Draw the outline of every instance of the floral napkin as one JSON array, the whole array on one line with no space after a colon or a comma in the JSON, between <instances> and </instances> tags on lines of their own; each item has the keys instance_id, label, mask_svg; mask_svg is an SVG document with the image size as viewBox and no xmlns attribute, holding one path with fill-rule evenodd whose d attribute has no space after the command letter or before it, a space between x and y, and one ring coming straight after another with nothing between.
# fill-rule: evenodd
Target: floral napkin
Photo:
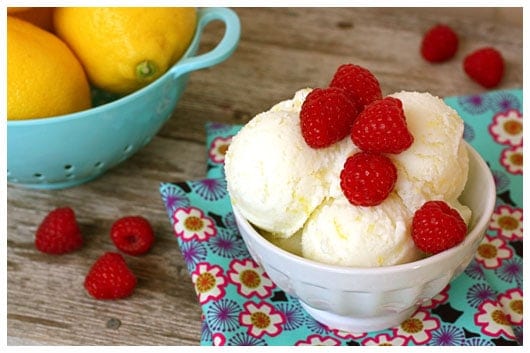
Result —
<instances>
[{"instance_id":1,"label":"floral napkin","mask_svg":"<svg viewBox=\"0 0 530 353\"><path fill-rule=\"evenodd\" d=\"M224 156L232 137L242 126L207 123L207 146L208 154L206 179L175 183L165 182L160 185L161 196L203 312L201 345L522 345L523 339L523 267L522 132L522 90L503 90L474 95L445 98L445 102L456 109L465 121L464 137L486 160L493 174L497 189L496 206L485 237L478 250L474 259L465 271L429 302L420 307L411 317L398 326L377 332L351 333L330 328L318 322L306 313L297 300L274 285L262 268L252 260L237 229L226 188L223 166Z\"/></svg>"}]
</instances>

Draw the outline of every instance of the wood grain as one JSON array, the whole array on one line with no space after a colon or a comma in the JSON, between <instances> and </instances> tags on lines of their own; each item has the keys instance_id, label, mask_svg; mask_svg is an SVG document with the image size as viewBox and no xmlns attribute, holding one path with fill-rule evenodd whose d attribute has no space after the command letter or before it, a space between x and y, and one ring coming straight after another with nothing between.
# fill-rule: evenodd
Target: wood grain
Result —
<instances>
[{"instance_id":1,"label":"wood grain","mask_svg":"<svg viewBox=\"0 0 530 353\"><path fill-rule=\"evenodd\" d=\"M299 88L325 86L338 65L349 61L367 67L378 77L385 95L400 90L430 91L439 97L478 93L485 91L466 77L461 68L461 61L467 53L482 46L494 46L502 52L506 61L506 75L499 88L522 88L522 29L520 25L493 21L480 16L460 16L458 11L428 11L424 9L372 8L236 8L243 28L240 45L232 57L215 67L191 73L188 86L173 115L150 144L128 160L94 181L75 188L53 191L30 190L14 185L7 185L7 327L8 345L196 345L200 342L201 312L188 274L158 192L160 181L180 181L204 177L206 157L204 124L209 121L241 124L280 100L289 98ZM90 298L83 289L84 276L94 260L105 251L114 249L108 234L113 220L128 214L140 214L152 221L157 237L153 250L141 257L126 257L139 279L137 290L129 299L116 301L97 301ZM80 251L62 256L47 256L36 251L33 244L33 235L40 221L53 207L68 205L75 209L86 243ZM423 32L436 22L450 23L460 35L460 47L455 58L447 63L432 65L421 60L418 50ZM223 33L223 25L211 24L206 29L201 44L201 52L213 48Z\"/></svg>"}]
</instances>

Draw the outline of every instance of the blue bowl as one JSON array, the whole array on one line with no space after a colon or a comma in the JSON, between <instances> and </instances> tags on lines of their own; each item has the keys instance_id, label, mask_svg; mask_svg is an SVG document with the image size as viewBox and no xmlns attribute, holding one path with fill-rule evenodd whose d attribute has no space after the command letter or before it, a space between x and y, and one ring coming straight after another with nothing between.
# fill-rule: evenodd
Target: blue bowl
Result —
<instances>
[{"instance_id":1,"label":"blue bowl","mask_svg":"<svg viewBox=\"0 0 530 353\"><path fill-rule=\"evenodd\" d=\"M147 86L133 93L84 111L50 118L11 121L7 121L7 182L25 187L43 189L59 189L76 186L101 176L104 172L127 159L148 143L172 114L178 101L185 89L189 75L193 71L213 66L227 59L234 51L239 41L240 33L240 21L234 11L226 8L205 8L198 10L197 28L193 40L183 57L162 76ZM215 20L224 22L225 30L224 36L214 49L206 53L196 55L199 45L201 35L206 25ZM94 100L108 100L114 98L101 92L94 92Z\"/></svg>"}]
</instances>

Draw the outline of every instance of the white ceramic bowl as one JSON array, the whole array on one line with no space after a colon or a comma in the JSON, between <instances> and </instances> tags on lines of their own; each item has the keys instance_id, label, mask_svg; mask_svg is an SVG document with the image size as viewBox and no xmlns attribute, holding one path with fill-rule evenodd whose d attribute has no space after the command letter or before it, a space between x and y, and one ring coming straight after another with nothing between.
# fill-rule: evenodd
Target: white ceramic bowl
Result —
<instances>
[{"instance_id":1,"label":"white ceramic bowl","mask_svg":"<svg viewBox=\"0 0 530 353\"><path fill-rule=\"evenodd\" d=\"M288 252L272 244L260 235L234 206L234 214L240 232L251 255L264 269L273 282L285 292L298 298L307 312L320 322L330 327L351 332L366 332L380 330L395 326L411 316L421 303L430 299L436 295L469 265L484 235L494 208L496 194L494 181L488 166L476 151L468 145L470 163L469 168L469 177L464 191L460 199L462 203L470 207L473 213L465 240L455 247L433 256L406 264L374 268L358 268L327 265L303 258Z\"/></svg>"}]
</instances>

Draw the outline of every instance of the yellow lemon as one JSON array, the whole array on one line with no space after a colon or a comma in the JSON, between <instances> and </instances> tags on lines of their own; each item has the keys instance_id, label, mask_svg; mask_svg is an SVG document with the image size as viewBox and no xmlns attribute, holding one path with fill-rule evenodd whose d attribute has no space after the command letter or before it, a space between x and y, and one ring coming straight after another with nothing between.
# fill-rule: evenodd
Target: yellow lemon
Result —
<instances>
[{"instance_id":1,"label":"yellow lemon","mask_svg":"<svg viewBox=\"0 0 530 353\"><path fill-rule=\"evenodd\" d=\"M90 88L82 66L67 45L54 35L30 23L7 15L7 120L15 120L48 117L70 113L86 109L91 106Z\"/></svg>"},{"instance_id":2,"label":"yellow lemon","mask_svg":"<svg viewBox=\"0 0 530 353\"><path fill-rule=\"evenodd\" d=\"M88 7L74 8L57 8L54 14L54 24L56 33L72 48L82 63L92 84L106 91L121 94L131 93L153 81L169 69L183 54L190 44L195 32L197 17L196 8L127 8L123 7L107 8Z\"/></svg>"}]
</instances>

